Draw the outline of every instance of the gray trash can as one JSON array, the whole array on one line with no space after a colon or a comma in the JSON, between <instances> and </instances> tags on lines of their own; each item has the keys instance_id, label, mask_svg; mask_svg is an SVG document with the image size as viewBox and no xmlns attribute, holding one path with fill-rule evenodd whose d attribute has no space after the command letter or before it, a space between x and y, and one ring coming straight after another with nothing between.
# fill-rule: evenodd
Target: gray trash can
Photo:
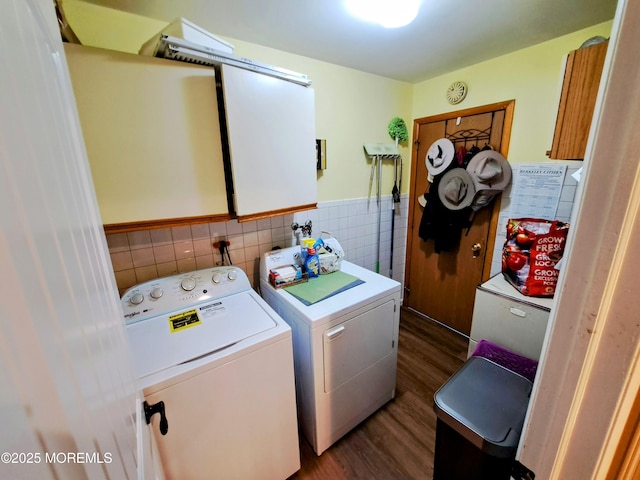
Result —
<instances>
[{"instance_id":1,"label":"gray trash can","mask_svg":"<svg viewBox=\"0 0 640 480\"><path fill-rule=\"evenodd\" d=\"M434 409L437 415L436 442L433 480L509 480L532 388L531 381L483 357L472 357L434 394Z\"/></svg>"}]
</instances>

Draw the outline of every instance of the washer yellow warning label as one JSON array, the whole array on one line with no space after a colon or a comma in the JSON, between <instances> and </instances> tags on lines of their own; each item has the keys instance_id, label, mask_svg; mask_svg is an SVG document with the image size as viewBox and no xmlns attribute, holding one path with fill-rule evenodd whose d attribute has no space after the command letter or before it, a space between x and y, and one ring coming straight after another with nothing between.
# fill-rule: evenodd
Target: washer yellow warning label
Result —
<instances>
[{"instance_id":1,"label":"washer yellow warning label","mask_svg":"<svg viewBox=\"0 0 640 480\"><path fill-rule=\"evenodd\" d=\"M196 310L194 309L170 316L169 319L170 328L172 333L179 331L201 324L201 321L198 315Z\"/></svg>"}]
</instances>

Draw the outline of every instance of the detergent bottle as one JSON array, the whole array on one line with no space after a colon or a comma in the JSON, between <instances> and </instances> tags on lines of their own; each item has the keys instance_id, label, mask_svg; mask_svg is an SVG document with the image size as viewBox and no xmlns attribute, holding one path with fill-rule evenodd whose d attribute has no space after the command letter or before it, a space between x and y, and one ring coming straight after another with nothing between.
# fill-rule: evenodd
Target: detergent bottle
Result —
<instances>
[{"instance_id":1,"label":"detergent bottle","mask_svg":"<svg viewBox=\"0 0 640 480\"><path fill-rule=\"evenodd\" d=\"M307 250L307 256L305 260L305 268L309 278L318 277L319 273L319 259L318 255L313 247L309 247Z\"/></svg>"},{"instance_id":2,"label":"detergent bottle","mask_svg":"<svg viewBox=\"0 0 640 480\"><path fill-rule=\"evenodd\" d=\"M315 240L311 238L304 238L306 239L302 239L301 244L301 254L300 252L301 264L302 266L306 266L306 261L308 254L308 249L314 246L314 244Z\"/></svg>"}]
</instances>

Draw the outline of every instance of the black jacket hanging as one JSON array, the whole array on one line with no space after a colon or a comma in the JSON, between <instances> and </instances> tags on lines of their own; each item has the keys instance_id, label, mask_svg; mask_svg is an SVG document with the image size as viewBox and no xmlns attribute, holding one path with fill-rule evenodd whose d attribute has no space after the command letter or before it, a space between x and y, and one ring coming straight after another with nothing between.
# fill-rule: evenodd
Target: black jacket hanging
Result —
<instances>
[{"instance_id":1,"label":"black jacket hanging","mask_svg":"<svg viewBox=\"0 0 640 480\"><path fill-rule=\"evenodd\" d=\"M445 207L439 197L438 192L438 186L442 175L437 175L434 179L430 187L429 192L425 195L427 202L421 220L418 233L420 238L425 242L430 239L434 239L434 249L436 253L454 250L459 245L461 236L462 230L470 225L469 219L471 212L469 207L459 210L451 210Z\"/></svg>"}]
</instances>

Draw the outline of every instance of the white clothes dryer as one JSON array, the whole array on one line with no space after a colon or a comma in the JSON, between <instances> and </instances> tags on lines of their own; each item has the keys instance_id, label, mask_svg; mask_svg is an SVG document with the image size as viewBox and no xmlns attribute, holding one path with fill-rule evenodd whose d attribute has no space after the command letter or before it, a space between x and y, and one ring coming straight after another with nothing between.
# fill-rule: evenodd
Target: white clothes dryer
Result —
<instances>
[{"instance_id":1,"label":"white clothes dryer","mask_svg":"<svg viewBox=\"0 0 640 480\"><path fill-rule=\"evenodd\" d=\"M292 328L298 414L301 430L318 455L395 396L400 302L400 283L346 261L341 261L341 271L357 277L362 283L311 305L307 305L281 287L276 289L269 283L268 274L270 269L296 262L300 252L299 246L265 253L261 262L260 286L262 296ZM309 279L313 283L319 279Z\"/></svg>"},{"instance_id":2,"label":"white clothes dryer","mask_svg":"<svg viewBox=\"0 0 640 480\"><path fill-rule=\"evenodd\" d=\"M263 479L284 480L300 468L295 396L291 329L251 287L247 276L241 269L233 267L216 267L146 282L128 290L121 299L136 374L145 398L145 407L164 471L167 479Z\"/></svg>"}]
</instances>

